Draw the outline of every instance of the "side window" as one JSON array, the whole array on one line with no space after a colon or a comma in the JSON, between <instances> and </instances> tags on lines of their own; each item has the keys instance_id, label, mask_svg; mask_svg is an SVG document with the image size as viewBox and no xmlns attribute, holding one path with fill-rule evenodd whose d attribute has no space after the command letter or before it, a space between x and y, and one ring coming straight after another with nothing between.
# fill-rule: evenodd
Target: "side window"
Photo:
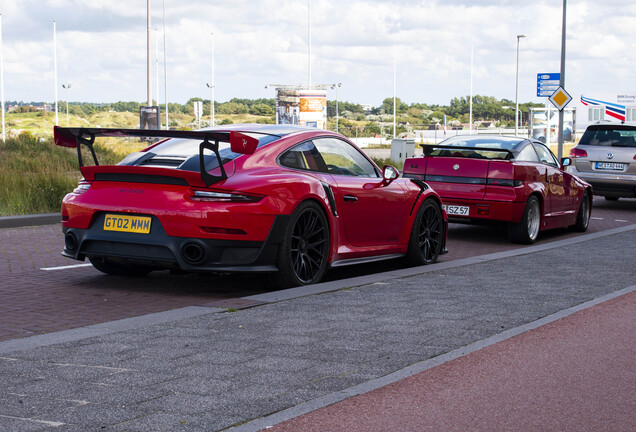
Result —
<instances>
[{"instance_id":1,"label":"side window","mask_svg":"<svg viewBox=\"0 0 636 432\"><path fill-rule=\"evenodd\" d=\"M355 147L344 141L333 138L321 138L313 140L326 165L329 174L365 177L380 177L374 165L362 154Z\"/></svg>"},{"instance_id":2,"label":"side window","mask_svg":"<svg viewBox=\"0 0 636 432\"><path fill-rule=\"evenodd\" d=\"M536 152L533 147L532 145L526 145L518 154L515 159L515 160L525 162L534 162L538 163L540 162Z\"/></svg>"},{"instance_id":3,"label":"side window","mask_svg":"<svg viewBox=\"0 0 636 432\"><path fill-rule=\"evenodd\" d=\"M313 143L312 141L307 141L288 150L279 157L280 164L286 167L297 169L306 170L325 172L328 171L320 154Z\"/></svg>"},{"instance_id":4,"label":"side window","mask_svg":"<svg viewBox=\"0 0 636 432\"><path fill-rule=\"evenodd\" d=\"M558 163L557 163L556 159L548 148L542 145L537 143L533 143L535 149L539 157L541 163L542 163L558 167Z\"/></svg>"}]
</instances>

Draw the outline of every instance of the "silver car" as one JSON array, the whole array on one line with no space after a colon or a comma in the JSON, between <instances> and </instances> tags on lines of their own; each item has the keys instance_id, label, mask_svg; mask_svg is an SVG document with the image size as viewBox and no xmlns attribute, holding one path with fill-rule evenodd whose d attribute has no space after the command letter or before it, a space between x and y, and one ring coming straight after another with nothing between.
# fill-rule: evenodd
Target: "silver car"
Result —
<instances>
[{"instance_id":1,"label":"silver car","mask_svg":"<svg viewBox=\"0 0 636 432\"><path fill-rule=\"evenodd\" d=\"M588 126L577 146L572 148L569 155L572 160L572 164L567 170L593 185L593 194L603 196L608 200L614 201L621 197L636 198L636 125L600 123Z\"/></svg>"}]
</instances>

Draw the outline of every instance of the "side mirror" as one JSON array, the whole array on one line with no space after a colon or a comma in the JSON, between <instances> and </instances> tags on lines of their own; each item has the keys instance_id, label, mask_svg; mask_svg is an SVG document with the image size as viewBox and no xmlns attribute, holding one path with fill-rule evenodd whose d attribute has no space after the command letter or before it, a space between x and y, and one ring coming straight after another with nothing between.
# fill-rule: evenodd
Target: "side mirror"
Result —
<instances>
[{"instance_id":1,"label":"side mirror","mask_svg":"<svg viewBox=\"0 0 636 432\"><path fill-rule=\"evenodd\" d=\"M235 131L230 131L230 141L231 151L235 153L246 154L253 154L257 147L259 142L257 138Z\"/></svg>"},{"instance_id":2,"label":"side mirror","mask_svg":"<svg viewBox=\"0 0 636 432\"><path fill-rule=\"evenodd\" d=\"M383 179L386 181L391 181L399 177L399 171L394 167L390 165L385 165L383 168Z\"/></svg>"},{"instance_id":3,"label":"side mirror","mask_svg":"<svg viewBox=\"0 0 636 432\"><path fill-rule=\"evenodd\" d=\"M572 165L572 161L571 158L567 157L563 157L561 160L561 167L564 168Z\"/></svg>"}]
</instances>

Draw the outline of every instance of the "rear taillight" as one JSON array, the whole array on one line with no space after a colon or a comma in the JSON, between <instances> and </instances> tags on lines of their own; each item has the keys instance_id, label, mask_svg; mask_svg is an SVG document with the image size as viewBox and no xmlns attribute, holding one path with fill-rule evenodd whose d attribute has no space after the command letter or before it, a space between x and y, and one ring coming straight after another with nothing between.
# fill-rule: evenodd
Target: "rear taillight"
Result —
<instances>
[{"instance_id":1,"label":"rear taillight","mask_svg":"<svg viewBox=\"0 0 636 432\"><path fill-rule=\"evenodd\" d=\"M208 191L194 190L191 199L196 201L209 202L225 202L248 203L257 202L261 200L264 196L239 193L235 193L214 191Z\"/></svg>"},{"instance_id":2,"label":"rear taillight","mask_svg":"<svg viewBox=\"0 0 636 432\"><path fill-rule=\"evenodd\" d=\"M586 151L575 147L571 149L569 153L569 157L573 158L586 157L588 156Z\"/></svg>"},{"instance_id":3,"label":"rear taillight","mask_svg":"<svg viewBox=\"0 0 636 432\"><path fill-rule=\"evenodd\" d=\"M636 160L636 154L635 154L633 159Z\"/></svg>"},{"instance_id":4,"label":"rear taillight","mask_svg":"<svg viewBox=\"0 0 636 432\"><path fill-rule=\"evenodd\" d=\"M82 182L81 181L75 189L74 189L72 193L77 195L82 194L89 190L91 185L89 184L91 183Z\"/></svg>"}]
</instances>

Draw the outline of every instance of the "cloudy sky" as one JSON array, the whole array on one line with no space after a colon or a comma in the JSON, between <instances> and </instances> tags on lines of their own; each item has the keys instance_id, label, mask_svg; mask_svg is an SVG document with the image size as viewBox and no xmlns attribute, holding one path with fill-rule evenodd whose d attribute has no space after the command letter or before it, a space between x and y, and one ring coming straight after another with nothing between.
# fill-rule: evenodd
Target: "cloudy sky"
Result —
<instances>
[{"instance_id":1,"label":"cloudy sky","mask_svg":"<svg viewBox=\"0 0 636 432\"><path fill-rule=\"evenodd\" d=\"M273 89L264 89L267 83L308 84L308 10L311 16L311 76L313 84L342 82L337 99L379 106L384 98L393 96L393 59L396 55L397 96L408 103L448 104L452 98L470 94L471 46L473 50L473 93L514 100L517 34L528 36L520 40L519 81L519 102L544 102L536 96L537 73L560 71L562 2L557 0L400 0L309 0L151 0L153 40L159 35L159 102L164 103L162 12L165 3L168 100L183 103L192 97L211 97L206 84L212 81L212 51L214 46L216 99L275 97ZM85 102L146 101L147 97L146 75L146 0L0 0L5 100L54 101L53 21L56 21L59 98ZM636 3L631 0L568 0L567 17L566 90L574 97L636 92ZM71 83L71 90L61 89L63 83ZM335 99L335 91L329 91L328 98Z\"/></svg>"}]
</instances>

